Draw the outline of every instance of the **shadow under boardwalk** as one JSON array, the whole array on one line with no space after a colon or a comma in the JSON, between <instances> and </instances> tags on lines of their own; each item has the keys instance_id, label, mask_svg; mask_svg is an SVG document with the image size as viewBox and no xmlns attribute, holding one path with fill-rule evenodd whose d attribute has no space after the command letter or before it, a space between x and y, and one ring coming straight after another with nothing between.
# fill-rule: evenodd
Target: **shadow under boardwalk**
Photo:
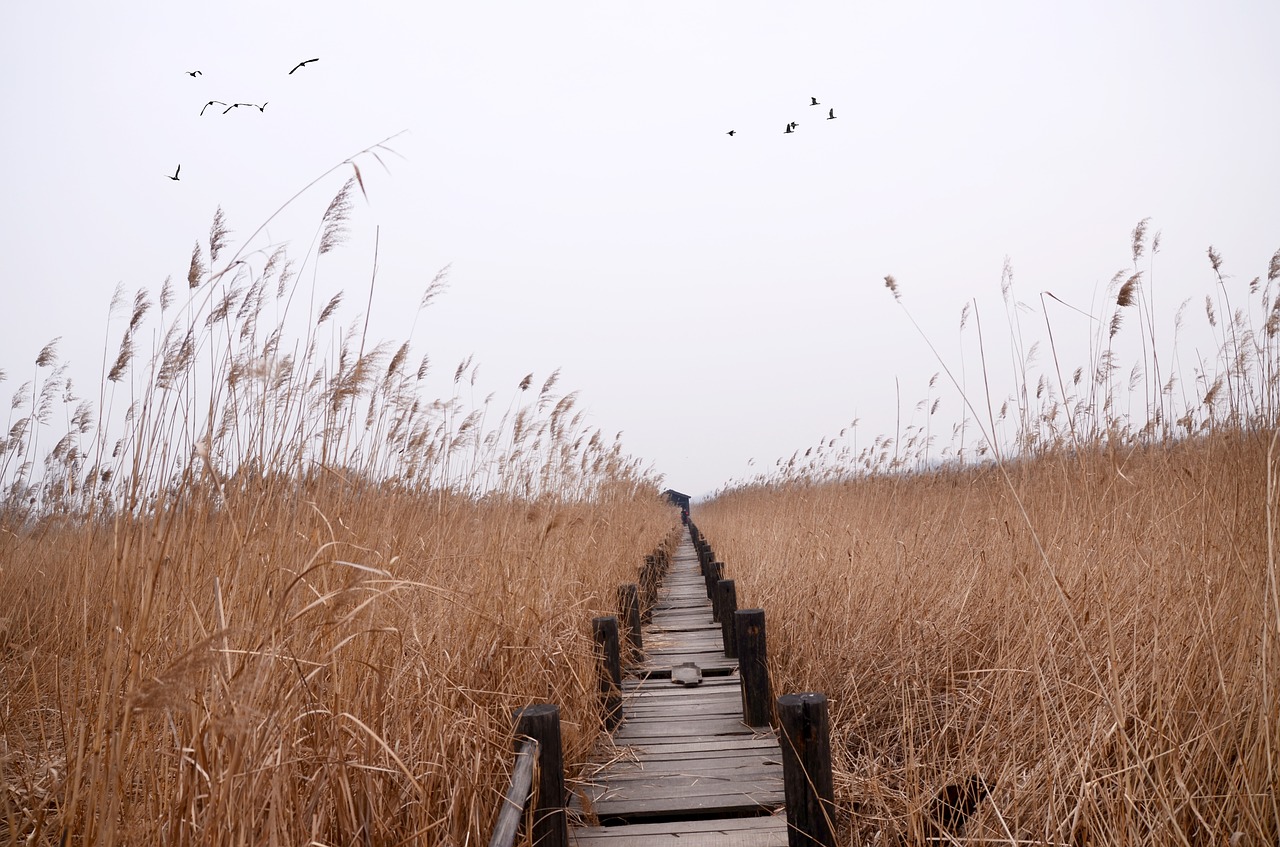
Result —
<instances>
[{"instance_id":1,"label":"shadow under boardwalk","mask_svg":"<svg viewBox=\"0 0 1280 847\"><path fill-rule=\"evenodd\" d=\"M695 550L686 534L660 589L651 620L643 629L644 659L630 667L623 685L623 721L598 752L575 793L573 808L593 824L571 828L570 842L583 847L701 847L707 845L750 847L784 847L787 843L781 752L773 729L749 727L742 722L742 701L736 659L725 659L720 625L715 623ZM672 669L690 661L701 671L701 682L687 686L672 681Z\"/></svg>"}]
</instances>

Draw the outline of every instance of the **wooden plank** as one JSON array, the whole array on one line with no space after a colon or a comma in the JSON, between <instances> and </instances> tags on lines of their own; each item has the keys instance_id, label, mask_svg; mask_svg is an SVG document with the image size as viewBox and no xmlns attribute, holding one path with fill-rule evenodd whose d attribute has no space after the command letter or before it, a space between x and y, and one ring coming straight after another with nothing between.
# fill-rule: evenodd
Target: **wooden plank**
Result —
<instances>
[{"instance_id":1,"label":"wooden plank","mask_svg":"<svg viewBox=\"0 0 1280 847\"><path fill-rule=\"evenodd\" d=\"M635 694L655 693L660 694L671 693L684 690L670 684L669 678L661 677L640 676L624 679L622 687L625 695L629 697ZM686 696L691 696L718 688L729 688L736 691L740 691L740 683L734 675L716 675L709 677L705 677L702 685L697 692L685 691Z\"/></svg>"},{"instance_id":2,"label":"wooden plank","mask_svg":"<svg viewBox=\"0 0 1280 847\"><path fill-rule=\"evenodd\" d=\"M787 847L787 829L785 815L689 821L635 824L623 826L578 828L571 836L571 843L583 847Z\"/></svg>"},{"instance_id":3,"label":"wooden plank","mask_svg":"<svg viewBox=\"0 0 1280 847\"><path fill-rule=\"evenodd\" d=\"M702 684L695 689L682 688L674 684L666 676L658 677L636 678L631 685L624 685L623 689L624 701L629 702L644 699L657 701L681 699L696 701L710 697L729 699L735 696L740 696L740 685L736 677L731 674L717 674L704 677Z\"/></svg>"},{"instance_id":4,"label":"wooden plank","mask_svg":"<svg viewBox=\"0 0 1280 847\"><path fill-rule=\"evenodd\" d=\"M700 784L720 785L724 791L736 791L746 784L768 784L772 790L784 791L784 769L777 765L752 767L738 766L721 770L706 768L691 768L673 767L669 769L611 770L603 781L583 782L583 787L589 786L606 787L610 790L619 789L637 785L665 786L669 789L673 786ZM725 760L735 762L739 760Z\"/></svg>"},{"instance_id":5,"label":"wooden plank","mask_svg":"<svg viewBox=\"0 0 1280 847\"><path fill-rule=\"evenodd\" d=\"M629 698L624 701L624 713L633 716L641 715L664 714L670 710L674 715L703 713L708 714L741 714L741 698L737 691L731 691L729 697L712 694L700 697L689 696L684 698L654 694Z\"/></svg>"},{"instance_id":6,"label":"wooden plank","mask_svg":"<svg viewBox=\"0 0 1280 847\"><path fill-rule=\"evenodd\" d=\"M659 707L681 703L710 705L721 704L737 704L740 708L741 702L740 688L736 683L730 686L717 686L713 683L718 677L704 677L703 683L695 690L683 689L664 678L656 685L650 688L626 693L622 701L624 705L635 707Z\"/></svg>"},{"instance_id":7,"label":"wooden plank","mask_svg":"<svg viewBox=\"0 0 1280 847\"><path fill-rule=\"evenodd\" d=\"M738 660L727 658L719 644L703 644L695 642L681 642L661 645L656 645L645 653L643 658L633 668L638 671L651 670L655 665L670 666L674 660L681 656L690 656L688 660L705 670L712 667L724 667L729 672L738 667Z\"/></svg>"},{"instance_id":8,"label":"wooden plank","mask_svg":"<svg viewBox=\"0 0 1280 847\"><path fill-rule=\"evenodd\" d=\"M715 736L699 738L686 738L670 741L652 740L626 745L619 745L619 748L629 750L636 756L696 752L707 754L719 751L747 751L756 749L778 751L780 756L780 748L775 736L758 734L749 736Z\"/></svg>"},{"instance_id":9,"label":"wooden plank","mask_svg":"<svg viewBox=\"0 0 1280 847\"><path fill-rule=\"evenodd\" d=\"M675 663L686 661L694 662L705 670L714 667L724 668L730 671L739 667L738 659L728 659L717 645L713 647L695 644L672 644L646 652L645 659L635 666L639 670L652 669L656 666L668 667Z\"/></svg>"},{"instance_id":10,"label":"wooden plank","mask_svg":"<svg viewBox=\"0 0 1280 847\"><path fill-rule=\"evenodd\" d=\"M736 793L692 794L698 788L686 788L671 794L663 793L637 797L605 798L594 803L592 809L599 818L624 818L630 821L638 821L644 818L692 815L720 814L727 817L770 812L784 804L783 790L780 783L776 790L758 789L756 794Z\"/></svg>"},{"instance_id":11,"label":"wooden plank","mask_svg":"<svg viewBox=\"0 0 1280 847\"><path fill-rule=\"evenodd\" d=\"M705 669L712 666L723 666L731 669L739 667L737 660L726 657L722 648L718 643L708 644L693 642L680 642L653 646L644 655L644 659L635 666L639 668L652 667L659 664L665 666L672 664L675 659L681 656L691 656L688 660Z\"/></svg>"},{"instance_id":12,"label":"wooden plank","mask_svg":"<svg viewBox=\"0 0 1280 847\"><path fill-rule=\"evenodd\" d=\"M616 741L624 744L634 740L651 739L672 739L749 734L750 728L745 726L739 718L710 718L705 720L689 720L676 727L669 723L645 722L637 722L623 725L615 734Z\"/></svg>"},{"instance_id":13,"label":"wooden plank","mask_svg":"<svg viewBox=\"0 0 1280 847\"><path fill-rule=\"evenodd\" d=\"M782 776L734 780L719 780L695 777L670 777L649 781L640 779L611 782L606 786L584 785L581 790L590 801L590 808L600 817L648 815L653 816L713 809L724 811L731 808L753 812L762 809L772 809L785 803Z\"/></svg>"},{"instance_id":14,"label":"wooden plank","mask_svg":"<svg viewBox=\"0 0 1280 847\"><path fill-rule=\"evenodd\" d=\"M703 682L695 687L681 687L664 677L654 678L648 686L624 692L623 704L656 707L680 703L701 704L730 704L741 700L740 687L732 676L712 675L703 677ZM715 683L727 679L732 680L732 684L727 685Z\"/></svg>"},{"instance_id":15,"label":"wooden plank","mask_svg":"<svg viewBox=\"0 0 1280 847\"><path fill-rule=\"evenodd\" d=\"M721 653L665 653L648 659L640 668L651 673L668 672L675 665L688 661L696 662L705 672L730 673L738 668L738 661L734 659L725 659Z\"/></svg>"},{"instance_id":16,"label":"wooden plank","mask_svg":"<svg viewBox=\"0 0 1280 847\"><path fill-rule=\"evenodd\" d=\"M660 737L651 737L637 738L627 742L618 742L622 745L633 747L648 746L660 747L668 751L673 748L691 745L707 745L718 744L723 745L750 744L773 749L779 749L776 740L771 738L759 739L755 736L741 735L709 734L711 735L687 736L665 740Z\"/></svg>"},{"instance_id":17,"label":"wooden plank","mask_svg":"<svg viewBox=\"0 0 1280 847\"><path fill-rule=\"evenodd\" d=\"M694 631L666 632L653 634L646 636L646 640L652 640L652 644L647 645L646 653L650 649L669 649L685 647L695 647L699 649L723 651L723 643L720 631L705 630Z\"/></svg>"},{"instance_id":18,"label":"wooden plank","mask_svg":"<svg viewBox=\"0 0 1280 847\"><path fill-rule=\"evenodd\" d=\"M623 682L623 702L645 701L656 702L669 702L679 699L687 699L694 702L710 698L728 699L734 697L740 698L740 684L736 677L730 674L724 675L716 675L704 676L703 683L694 690L681 688L675 685L666 677L655 677L639 678Z\"/></svg>"},{"instance_id":19,"label":"wooden plank","mask_svg":"<svg viewBox=\"0 0 1280 847\"><path fill-rule=\"evenodd\" d=\"M712 769L720 767L730 768L737 765L764 766L782 766L783 759L779 756L777 750L766 747L750 747L736 748L726 745L722 749L705 751L673 750L651 750L641 754L615 756L611 761L587 766L583 773L593 775L607 771L626 771L632 769L654 768L659 770L679 767Z\"/></svg>"},{"instance_id":20,"label":"wooden plank","mask_svg":"<svg viewBox=\"0 0 1280 847\"><path fill-rule=\"evenodd\" d=\"M642 767L631 765L626 768L611 768L597 775L575 782L574 793L580 793L589 789L593 798L614 790L630 786L645 785L659 788L663 785L691 784L697 782L719 786L718 793L733 793L746 784L768 783L770 790L783 791L785 772L783 767L774 764L762 765L737 758L719 758L709 762L673 761L662 763L647 763ZM713 766L721 762L727 765L718 770Z\"/></svg>"},{"instance_id":21,"label":"wooden plank","mask_svg":"<svg viewBox=\"0 0 1280 847\"><path fill-rule=\"evenodd\" d=\"M729 723L739 727L736 731L749 732L749 727L742 722L741 711L728 708L710 709L698 706L683 707L672 705L664 709L647 709L637 708L628 713L620 731L625 732L628 726L655 724L672 726L674 732L682 732L684 727L693 726L709 721Z\"/></svg>"},{"instance_id":22,"label":"wooden plank","mask_svg":"<svg viewBox=\"0 0 1280 847\"><path fill-rule=\"evenodd\" d=\"M714 734L719 735L729 734L750 736L751 728L744 724L739 714L684 715L677 719L665 720L658 715L636 715L614 734L619 743L626 743L625 738L638 734L661 738L664 728L668 729L667 737L674 739L681 736Z\"/></svg>"},{"instance_id":23,"label":"wooden plank","mask_svg":"<svg viewBox=\"0 0 1280 847\"><path fill-rule=\"evenodd\" d=\"M720 749L706 750L694 750L650 751L644 754L631 756L621 756L611 762L588 766L584 771L584 780L597 781L614 772L626 773L632 770L649 768L659 770L682 768L687 770L700 768L713 769L721 767L728 768L743 764L755 766L781 766L781 758L777 750L766 747L755 748L751 747L743 748L725 746Z\"/></svg>"},{"instance_id":24,"label":"wooden plank","mask_svg":"<svg viewBox=\"0 0 1280 847\"><path fill-rule=\"evenodd\" d=\"M623 779L600 785L585 783L579 789L590 801L596 815L668 814L705 809L740 809L751 810L783 805L782 773L772 777L765 775L751 779L712 779L700 777L669 777L661 779Z\"/></svg>"},{"instance_id":25,"label":"wooden plank","mask_svg":"<svg viewBox=\"0 0 1280 847\"><path fill-rule=\"evenodd\" d=\"M632 722L657 722L673 719L685 720L704 719L732 720L741 722L742 718L741 709L732 705L714 706L692 704L685 705L651 708L645 708L641 706L634 706L625 712L626 718Z\"/></svg>"},{"instance_id":26,"label":"wooden plank","mask_svg":"<svg viewBox=\"0 0 1280 847\"><path fill-rule=\"evenodd\" d=\"M624 705L623 716L635 719L651 721L667 717L673 722L704 717L734 718L740 721L742 717L741 701L740 696L732 700L718 698L714 699L701 699L686 703L678 699L654 696L650 698L634 700Z\"/></svg>"},{"instance_id":27,"label":"wooden plank","mask_svg":"<svg viewBox=\"0 0 1280 847\"><path fill-rule=\"evenodd\" d=\"M719 750L647 750L643 753L621 754L615 757L609 762L588 766L583 772L593 774L605 771L651 768L664 769L679 767L713 769L722 767L727 768L740 764L754 766L782 766L783 760L777 749L766 746L740 746L725 745ZM623 751L631 748L619 748Z\"/></svg>"},{"instance_id":28,"label":"wooden plank","mask_svg":"<svg viewBox=\"0 0 1280 847\"><path fill-rule=\"evenodd\" d=\"M645 642L651 641L656 644L673 643L722 643L721 631L719 628L711 629L700 625L696 628L686 627L674 632L665 630L652 631L645 636Z\"/></svg>"}]
</instances>

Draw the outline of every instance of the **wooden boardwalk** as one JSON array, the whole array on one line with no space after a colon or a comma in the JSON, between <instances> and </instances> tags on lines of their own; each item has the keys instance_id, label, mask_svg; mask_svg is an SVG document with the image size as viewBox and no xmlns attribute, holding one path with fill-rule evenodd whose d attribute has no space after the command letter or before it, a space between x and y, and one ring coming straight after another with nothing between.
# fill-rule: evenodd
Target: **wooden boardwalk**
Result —
<instances>
[{"instance_id":1,"label":"wooden boardwalk","mask_svg":"<svg viewBox=\"0 0 1280 847\"><path fill-rule=\"evenodd\" d=\"M785 847L787 840L781 752L775 732L767 727L753 729L742 722L742 700L736 660L725 658L720 624L715 623L694 547L686 535L660 588L651 621L643 627L644 659L630 666L623 684L623 720L575 790L574 810L593 824L571 827L570 842L581 847L702 847L709 844L730 847ZM672 667L693 661L702 672L702 683L684 686L672 682Z\"/></svg>"}]
</instances>

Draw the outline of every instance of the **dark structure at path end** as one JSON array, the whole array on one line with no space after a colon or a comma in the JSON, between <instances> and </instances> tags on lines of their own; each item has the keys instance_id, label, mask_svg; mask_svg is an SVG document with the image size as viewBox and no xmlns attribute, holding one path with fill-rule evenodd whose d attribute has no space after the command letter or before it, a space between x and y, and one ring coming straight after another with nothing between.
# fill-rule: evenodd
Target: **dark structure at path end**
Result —
<instances>
[{"instance_id":1,"label":"dark structure at path end","mask_svg":"<svg viewBox=\"0 0 1280 847\"><path fill-rule=\"evenodd\" d=\"M663 492L663 496L671 503L681 509L683 520L687 523L689 515L691 499L690 495L684 494L673 489L667 489Z\"/></svg>"}]
</instances>

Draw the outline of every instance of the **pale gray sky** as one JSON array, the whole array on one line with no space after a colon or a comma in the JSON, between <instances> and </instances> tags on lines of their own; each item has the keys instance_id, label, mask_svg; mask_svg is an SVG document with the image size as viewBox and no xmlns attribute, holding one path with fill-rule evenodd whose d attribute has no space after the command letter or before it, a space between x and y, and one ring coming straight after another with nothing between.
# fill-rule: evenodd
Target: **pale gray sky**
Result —
<instances>
[{"instance_id":1,"label":"pale gray sky","mask_svg":"<svg viewBox=\"0 0 1280 847\"><path fill-rule=\"evenodd\" d=\"M1042 289L1089 310L1114 272L1129 265L1128 232L1145 216L1164 234L1154 282L1168 321L1180 300L1212 291L1205 249L1213 243L1242 282L1263 273L1280 242L1280 51L1280 5L1273 2L687 3L234 3L214 4L10 4L0 25L1 152L11 171L0 205L0 273L5 317L0 359L13 389L43 343L55 336L93 382L101 361L107 304L117 283L156 290L168 274L180 279L218 204L244 238L303 185L352 153L398 131L389 173L365 166L371 204L359 204L350 245L320 269L319 289L358 298L369 282L374 228L381 225L381 263L372 325L377 336L402 339L422 288L442 265L453 262L452 287L420 323L415 340L444 370L474 352L485 388L506 397L525 373L563 368L562 387L579 390L593 421L687 492L701 493L834 433L857 415L866 434L894 431L896 375L907 415L938 365L883 287L884 274L896 275L909 308L952 364L958 363L959 309L974 296L1000 328L999 272L1008 255L1023 299L1037 309ZM344 172L324 182L267 230L301 258ZM197 115L208 99L268 103L267 109ZM1087 338L1088 322L1055 314L1065 337ZM321 57L290 77L296 62Z\"/></svg>"}]
</instances>

